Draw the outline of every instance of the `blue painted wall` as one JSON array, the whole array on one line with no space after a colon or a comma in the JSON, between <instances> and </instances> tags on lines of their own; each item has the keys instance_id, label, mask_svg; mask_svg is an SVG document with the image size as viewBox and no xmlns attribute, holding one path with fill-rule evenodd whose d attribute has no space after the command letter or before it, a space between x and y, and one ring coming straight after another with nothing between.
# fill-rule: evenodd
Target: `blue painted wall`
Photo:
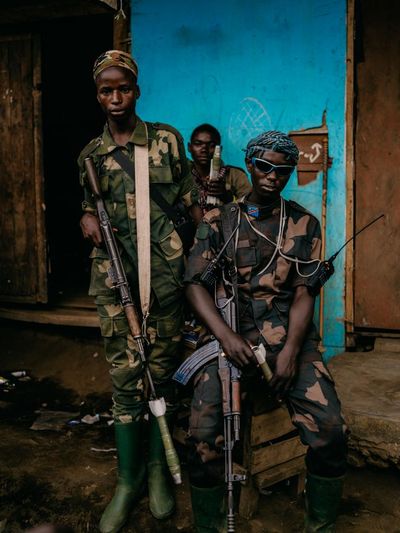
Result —
<instances>
[{"instance_id":1,"label":"blue painted wall","mask_svg":"<svg viewBox=\"0 0 400 533\"><path fill-rule=\"evenodd\" d=\"M139 78L142 94L138 107L139 115L144 119L170 123L180 130L187 141L194 126L209 121L222 132L223 159L231 164L243 166L243 148L251 137L267 129L294 130L321 125L323 110L327 111L330 151L333 163L328 176L327 256L331 255L345 240L345 111L346 1L322 2L315 0L247 0L213 1L205 0L198 4L181 0L160 1L132 0L132 16L133 54L139 64ZM326 286L324 336L326 359L344 349L344 254L336 260L336 274ZM295 174L285 190L285 196L294 199L321 217L321 176L313 183L299 188Z\"/></svg>"}]
</instances>

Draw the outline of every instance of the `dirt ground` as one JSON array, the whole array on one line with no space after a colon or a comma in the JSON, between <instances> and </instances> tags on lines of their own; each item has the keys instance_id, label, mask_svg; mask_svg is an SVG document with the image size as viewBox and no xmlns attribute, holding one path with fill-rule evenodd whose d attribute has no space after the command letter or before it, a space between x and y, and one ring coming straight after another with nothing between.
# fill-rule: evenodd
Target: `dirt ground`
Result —
<instances>
[{"instance_id":1,"label":"dirt ground","mask_svg":"<svg viewBox=\"0 0 400 533\"><path fill-rule=\"evenodd\" d=\"M97 331L29 325L3 321L0 325L1 346L0 375L5 380L0 387L0 533L22 532L35 525L47 522L54 522L71 526L76 533L96 532L101 513L113 492L116 469L116 460L112 428L109 424L110 388L107 366L103 359L102 345ZM337 526L338 532L381 532L400 533L400 474L398 470L366 468L358 469L350 467ZM290 485L283 483L276 485L266 494L261 495L258 513L249 521L238 519L237 533L286 532L301 532L303 512L302 502L295 501L295 481ZM148 500L145 494L134 510L124 531L162 533L177 532L188 533L193 531L185 461L185 449L179 449L184 473L183 484L176 489L177 511L172 518L161 522L152 518L148 511ZM92 424L75 423L84 416L100 414L99 421ZM49 424L53 429L30 430L35 421ZM29 378L13 376L10 372L25 370ZM50 411L56 411L52 419L42 419Z\"/></svg>"}]
</instances>

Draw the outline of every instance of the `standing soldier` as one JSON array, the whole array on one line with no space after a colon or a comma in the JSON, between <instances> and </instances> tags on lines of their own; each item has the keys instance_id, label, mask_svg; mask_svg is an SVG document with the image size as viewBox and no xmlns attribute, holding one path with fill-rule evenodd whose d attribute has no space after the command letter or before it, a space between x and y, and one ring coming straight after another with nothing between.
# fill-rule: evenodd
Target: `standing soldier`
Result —
<instances>
[{"instance_id":1,"label":"standing soldier","mask_svg":"<svg viewBox=\"0 0 400 533\"><path fill-rule=\"evenodd\" d=\"M321 243L320 224L314 216L295 202L283 200L281 193L297 163L299 154L297 147L287 135L273 130L252 139L246 148L246 166L251 175L254 190L239 205L229 204L208 212L199 226L185 276L189 303L219 342L223 351L243 371L244 383L256 388L252 346L264 345L270 365L274 373L270 386L280 401L285 399L303 443L309 446L306 458L307 474L306 492L307 512L305 532L333 531L346 467L346 430L332 379L318 351L319 336L312 322L314 299L308 288L312 282L312 273L318 268ZM197 532L219 532L224 522L223 503L224 487L221 480L223 432L220 386L217 362L204 367L196 379L190 422L192 449L189 472L192 488L192 505ZM201 283L200 276L239 222L233 254L236 268L226 268L223 279L229 280L230 271L236 272L230 282L237 286L238 310L238 334L229 328L218 313L213 297Z\"/></svg>"},{"instance_id":2,"label":"standing soldier","mask_svg":"<svg viewBox=\"0 0 400 533\"><path fill-rule=\"evenodd\" d=\"M207 205L207 195L216 196L223 203L228 203L234 200L240 199L251 191L251 186L245 172L240 168L222 163L218 180L210 180L210 165L217 145L221 145L221 136L218 130L213 126L209 124L203 124L198 126L193 130L188 146L188 150L192 156L191 169L195 182L199 189L199 202L204 214L209 209Z\"/></svg>"},{"instance_id":3,"label":"standing soldier","mask_svg":"<svg viewBox=\"0 0 400 533\"><path fill-rule=\"evenodd\" d=\"M100 532L105 533L118 532L126 521L133 504L143 492L146 470L143 448L142 419L145 410L144 385L144 372L134 339L128 332L128 325L116 291L112 290L108 271L110 263L102 244L102 237L84 167L84 159L91 156L97 170L105 204L119 244L121 255L135 302L139 303L138 258L137 250L135 178L119 160L120 154L132 164L135 160L135 146L147 146L150 182L157 188L171 207L180 202L192 210L196 193L186 157L181 136L174 128L164 124L143 122L136 114L136 102L141 92L137 84L138 66L130 55L117 49L102 54L94 64L93 75L97 91L97 99L106 117L106 123L103 133L84 148L78 160L81 184L84 188L83 216L81 226L84 237L90 239L95 247L91 255L93 260L89 294L95 297L107 360L111 366L110 372L113 385L113 410L118 461L118 481L114 496L103 515L100 524ZM151 199L150 219L151 225L151 292L150 315L146 323L146 333L150 343L149 366L158 395L165 398L167 405L167 418L170 422L175 408L175 389L171 377L179 362L179 353L183 320L183 284L184 257L181 239L163 209ZM175 504L171 488L162 441L155 417L150 414L147 472L150 512L158 519L166 518L173 512Z\"/></svg>"}]
</instances>

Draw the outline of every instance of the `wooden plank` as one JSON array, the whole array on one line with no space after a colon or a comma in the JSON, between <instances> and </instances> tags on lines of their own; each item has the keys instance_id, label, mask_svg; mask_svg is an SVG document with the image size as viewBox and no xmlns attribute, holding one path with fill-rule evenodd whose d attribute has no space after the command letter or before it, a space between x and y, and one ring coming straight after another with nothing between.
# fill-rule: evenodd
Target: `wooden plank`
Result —
<instances>
[{"instance_id":1,"label":"wooden plank","mask_svg":"<svg viewBox=\"0 0 400 533\"><path fill-rule=\"evenodd\" d=\"M77 309L51 308L39 310L40 309L28 309L9 307L0 307L0 318L23 321L24 322L48 324L84 327L94 327L99 328L100 326L97 312L93 311Z\"/></svg>"},{"instance_id":2,"label":"wooden plank","mask_svg":"<svg viewBox=\"0 0 400 533\"><path fill-rule=\"evenodd\" d=\"M41 79L41 55L40 40L38 34L32 39L33 73L33 85L32 89L33 103L33 129L34 163L35 199L36 225L36 240L37 262L37 281L36 302L47 303L48 299L47 286L47 265L45 217L44 181L42 147L42 108Z\"/></svg>"},{"instance_id":3,"label":"wooden plank","mask_svg":"<svg viewBox=\"0 0 400 533\"><path fill-rule=\"evenodd\" d=\"M253 451L250 471L252 475L257 474L267 469L286 462L296 457L304 455L307 447L301 443L300 438L296 436L290 439L258 449Z\"/></svg>"},{"instance_id":4,"label":"wooden plank","mask_svg":"<svg viewBox=\"0 0 400 533\"><path fill-rule=\"evenodd\" d=\"M399 70L400 44L398 22L400 18L400 2L396 0L385 0L378 10L373 0L362 0L362 34L363 60L357 62L357 117L355 143L356 196L355 227L360 228L382 212L387 215L358 237L355 246L355 289L354 322L355 328L371 328L383 330L400 330L400 270L398 266L398 235L400 224L400 181L397 174L400 164L400 151L398 145L398 133L400 129L400 108L399 104L400 84Z\"/></svg>"},{"instance_id":5,"label":"wooden plank","mask_svg":"<svg viewBox=\"0 0 400 533\"><path fill-rule=\"evenodd\" d=\"M278 438L294 430L290 415L286 407L283 406L266 413L252 417L251 424L251 446L255 446Z\"/></svg>"},{"instance_id":6,"label":"wooden plank","mask_svg":"<svg viewBox=\"0 0 400 533\"><path fill-rule=\"evenodd\" d=\"M3 94L0 105L1 110L0 131L0 204L2 208L0 256L2 265L0 279L0 294L4 296L25 296L30 301L37 293L36 230L35 197L32 122L32 61L31 36L27 34L23 36L17 36L15 40L0 40L1 56L1 70L6 69L7 74L0 80Z\"/></svg>"},{"instance_id":7,"label":"wooden plank","mask_svg":"<svg viewBox=\"0 0 400 533\"><path fill-rule=\"evenodd\" d=\"M265 488L286 479L299 474L302 474L305 470L304 456L302 455L286 462L265 470L254 476L254 482L259 489Z\"/></svg>"},{"instance_id":8,"label":"wooden plank","mask_svg":"<svg viewBox=\"0 0 400 533\"><path fill-rule=\"evenodd\" d=\"M348 0L347 7L347 55L345 107L346 111L346 221L346 239L350 238L354 231L354 11L355 9L354 0ZM346 346L351 346L353 342L352 334L354 330L354 250L353 246L347 246L345 252L345 331L347 338Z\"/></svg>"},{"instance_id":9,"label":"wooden plank","mask_svg":"<svg viewBox=\"0 0 400 533\"><path fill-rule=\"evenodd\" d=\"M0 19L2 24L16 24L61 18L102 14L115 12L115 5L118 0L42 0L35 2L23 0L10 0L1 2L0 11Z\"/></svg>"},{"instance_id":10,"label":"wooden plank","mask_svg":"<svg viewBox=\"0 0 400 533\"><path fill-rule=\"evenodd\" d=\"M0 85L3 91L3 97L0 102L0 202L3 216L0 222L0 232L2 236L0 247L1 266L0 275L0 299L6 301L45 302L47 298L46 247L45 243L43 185L41 166L41 122L40 96L37 89L40 83L40 51L38 38L33 40L30 34L0 37Z\"/></svg>"}]
</instances>

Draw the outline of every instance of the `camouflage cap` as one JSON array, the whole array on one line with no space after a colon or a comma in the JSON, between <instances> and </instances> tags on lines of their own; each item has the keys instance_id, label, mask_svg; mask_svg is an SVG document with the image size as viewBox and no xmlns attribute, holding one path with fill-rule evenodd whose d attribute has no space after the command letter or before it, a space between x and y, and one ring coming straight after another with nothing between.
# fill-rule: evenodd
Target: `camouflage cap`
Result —
<instances>
[{"instance_id":1,"label":"camouflage cap","mask_svg":"<svg viewBox=\"0 0 400 533\"><path fill-rule=\"evenodd\" d=\"M138 68L137 64L130 54L123 51L117 50L108 50L100 55L96 60L93 67L93 77L95 81L97 77L101 72L110 67L117 67L124 68L128 70L134 74L135 78L139 77L138 76Z\"/></svg>"}]
</instances>

